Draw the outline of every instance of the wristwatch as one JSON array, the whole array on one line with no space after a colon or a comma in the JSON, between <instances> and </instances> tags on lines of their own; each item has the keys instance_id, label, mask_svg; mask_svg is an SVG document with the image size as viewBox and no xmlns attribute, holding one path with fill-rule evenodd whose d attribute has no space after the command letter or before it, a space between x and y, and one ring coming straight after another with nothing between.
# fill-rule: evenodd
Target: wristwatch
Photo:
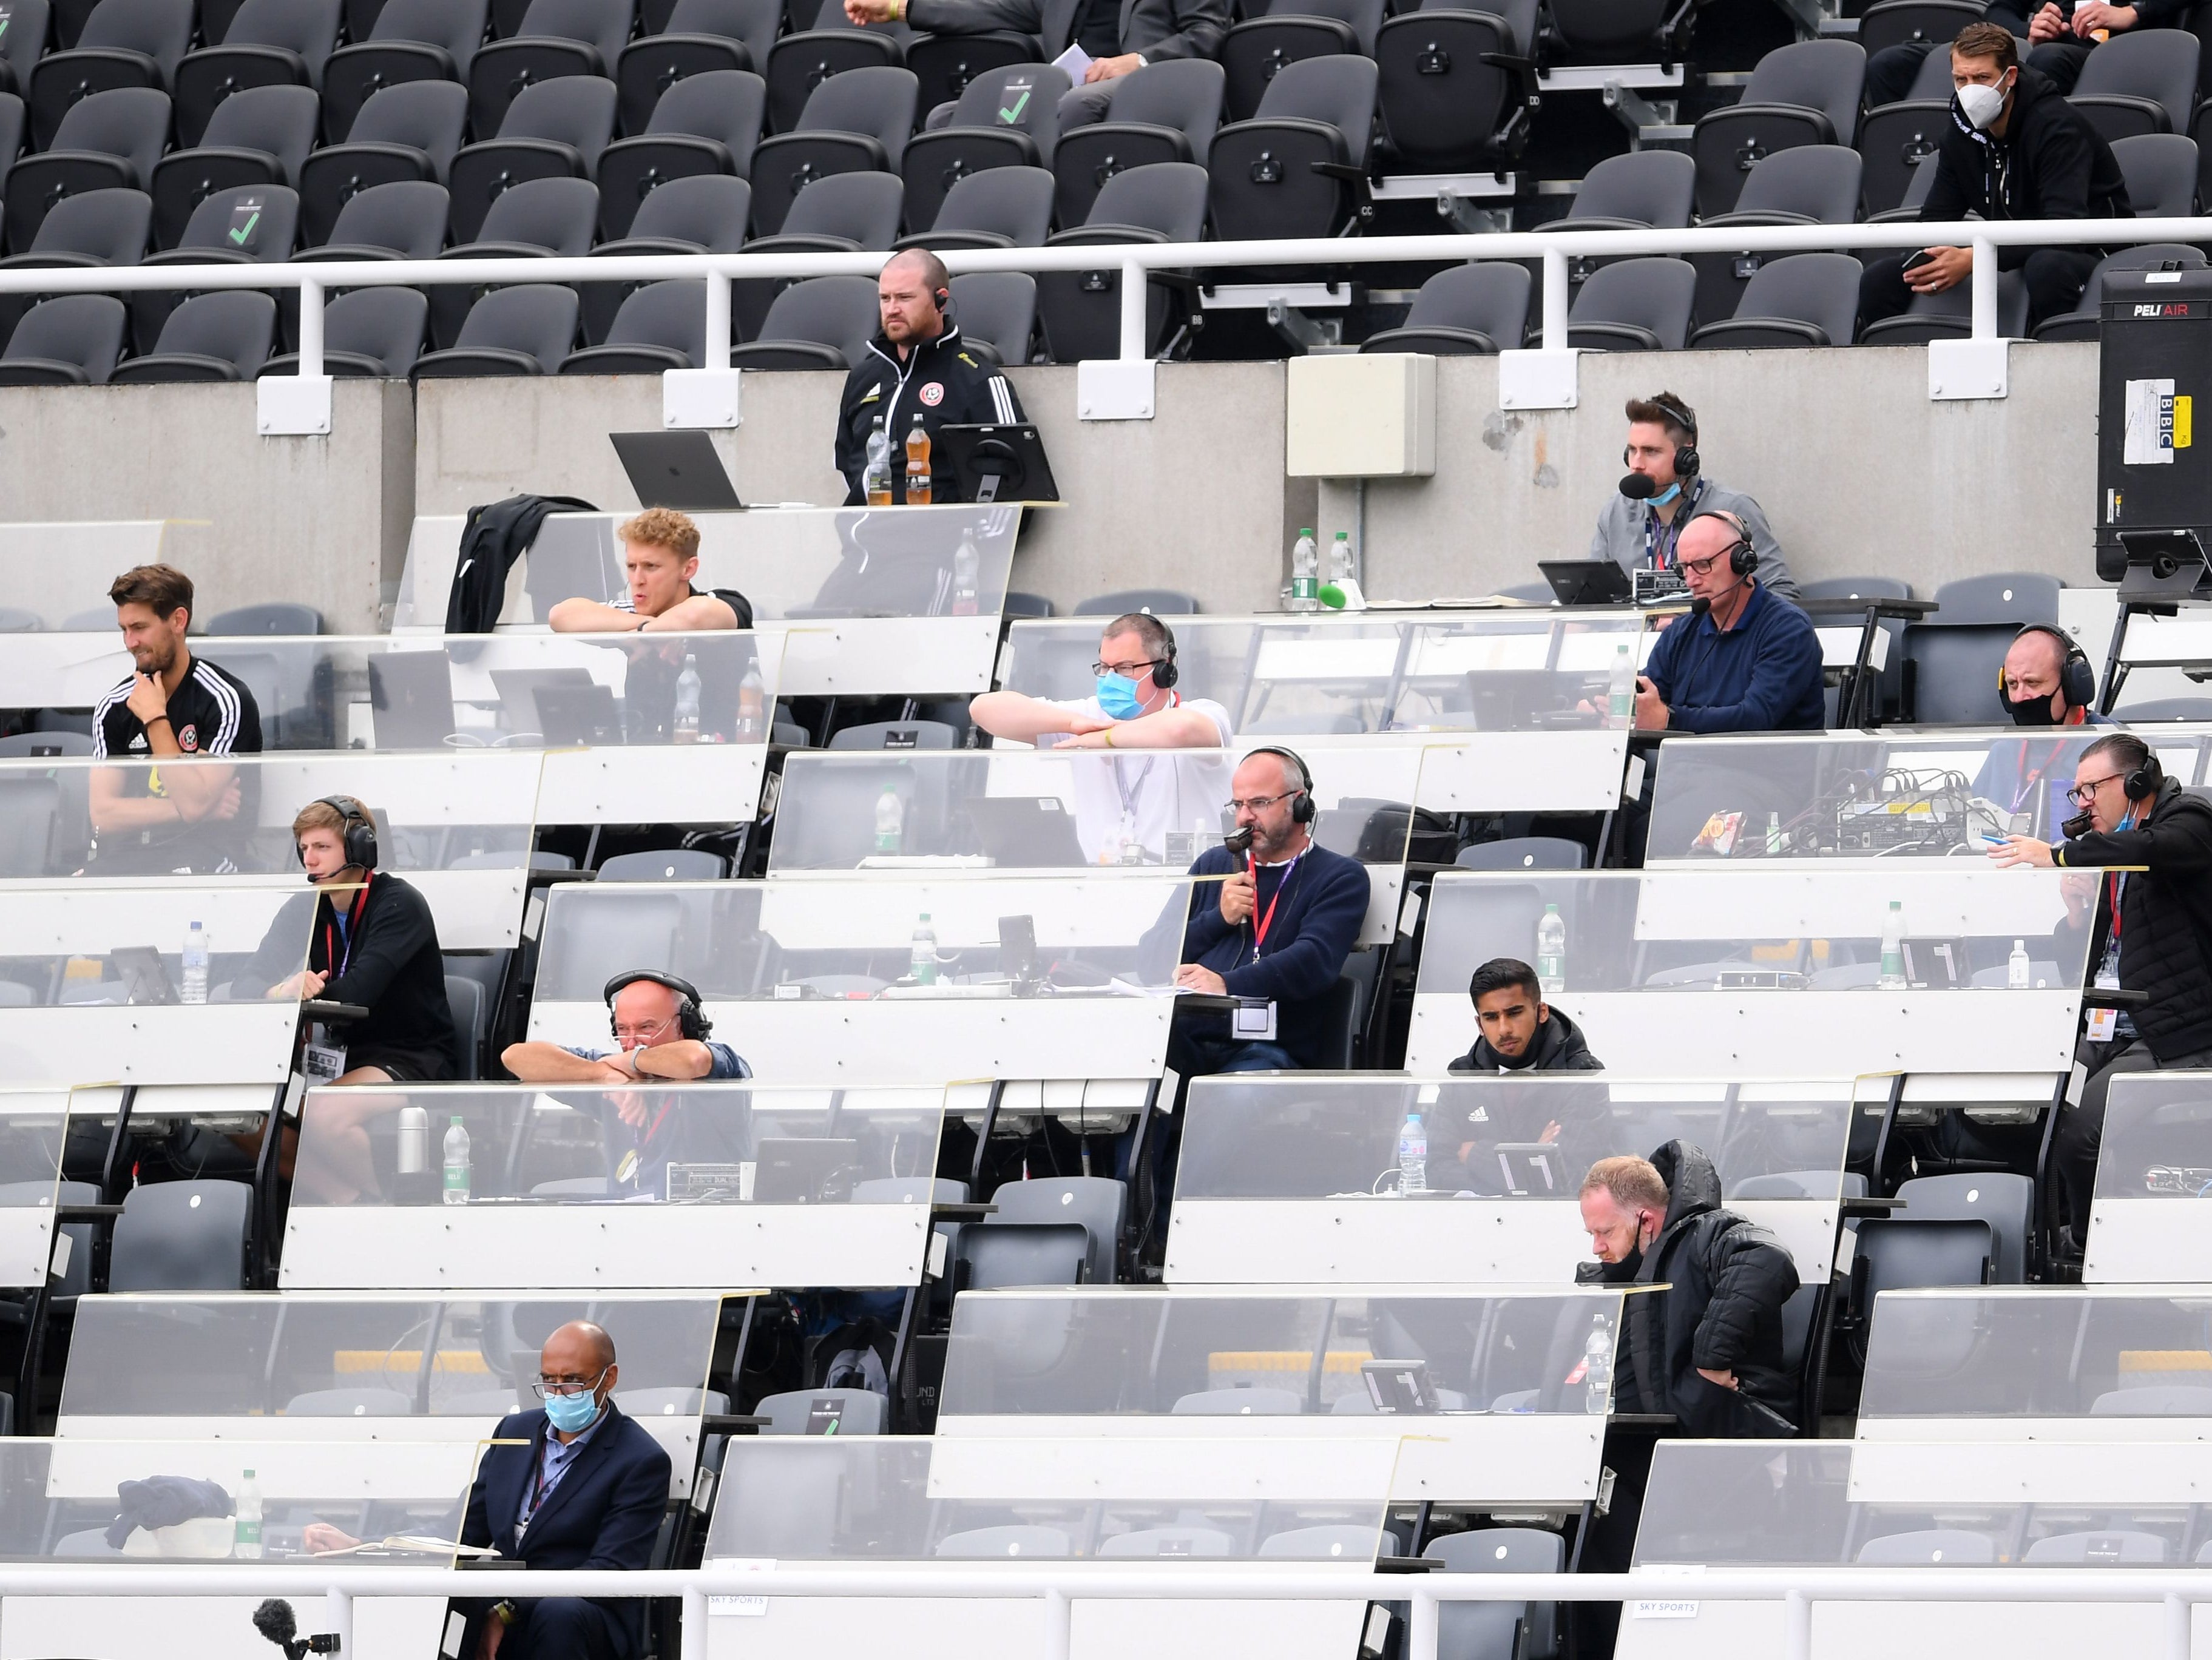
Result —
<instances>
[{"instance_id":1,"label":"wristwatch","mask_svg":"<svg viewBox=\"0 0 2212 1660\"><path fill-rule=\"evenodd\" d=\"M519 1617L519 1609L512 1600L501 1600L489 1610L490 1616L497 1620L502 1627L512 1627Z\"/></svg>"}]
</instances>

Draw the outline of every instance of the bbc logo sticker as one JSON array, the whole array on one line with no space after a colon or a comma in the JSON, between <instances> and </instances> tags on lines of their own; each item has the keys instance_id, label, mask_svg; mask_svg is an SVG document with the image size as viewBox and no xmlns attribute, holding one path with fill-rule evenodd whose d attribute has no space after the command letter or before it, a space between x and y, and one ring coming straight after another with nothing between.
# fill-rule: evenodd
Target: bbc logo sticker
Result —
<instances>
[{"instance_id":1,"label":"bbc logo sticker","mask_svg":"<svg viewBox=\"0 0 2212 1660\"><path fill-rule=\"evenodd\" d=\"M2176 395L2172 379L2130 380L2125 384L2123 463L2126 465L2172 465L2176 451L2191 447L2193 440L2193 398L2188 395Z\"/></svg>"}]
</instances>

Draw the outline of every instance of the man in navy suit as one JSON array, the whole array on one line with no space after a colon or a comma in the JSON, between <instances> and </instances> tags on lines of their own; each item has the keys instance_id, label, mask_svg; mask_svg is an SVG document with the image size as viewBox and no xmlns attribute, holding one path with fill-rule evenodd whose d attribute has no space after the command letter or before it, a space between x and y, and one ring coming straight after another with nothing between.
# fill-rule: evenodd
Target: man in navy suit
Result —
<instances>
[{"instance_id":1,"label":"man in navy suit","mask_svg":"<svg viewBox=\"0 0 2212 1660\"><path fill-rule=\"evenodd\" d=\"M602 1327L578 1320L556 1330L542 1348L538 1389L545 1407L507 1416L495 1432L495 1439L528 1444L488 1447L470 1495L461 1538L465 1544L489 1547L532 1569L646 1569L666 1506L671 1471L669 1457L643 1427L623 1415L611 1398L618 1377L615 1345ZM470 1620L474 1646L461 1649L472 1660L635 1660L645 1649L646 1603L641 1599L597 1600L558 1596L477 1608Z\"/></svg>"}]
</instances>

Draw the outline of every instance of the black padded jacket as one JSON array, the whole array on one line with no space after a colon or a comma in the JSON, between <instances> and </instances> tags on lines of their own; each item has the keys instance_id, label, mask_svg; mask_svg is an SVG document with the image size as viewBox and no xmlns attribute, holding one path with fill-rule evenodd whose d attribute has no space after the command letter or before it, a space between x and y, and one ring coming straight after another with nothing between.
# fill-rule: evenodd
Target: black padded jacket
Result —
<instances>
[{"instance_id":1,"label":"black padded jacket","mask_svg":"<svg viewBox=\"0 0 2212 1660\"><path fill-rule=\"evenodd\" d=\"M2118 975L2123 990L2147 992L2148 1003L2129 1012L2139 1037L2161 1061L2212 1046L2212 803L2165 779L2140 827L2107 833L2090 833L2063 842L2057 851L2057 863L2067 868L2136 866L2120 884L2121 954ZM2087 975L2094 979L2110 925L2113 878L2101 879L2094 920L2088 923Z\"/></svg>"}]
</instances>

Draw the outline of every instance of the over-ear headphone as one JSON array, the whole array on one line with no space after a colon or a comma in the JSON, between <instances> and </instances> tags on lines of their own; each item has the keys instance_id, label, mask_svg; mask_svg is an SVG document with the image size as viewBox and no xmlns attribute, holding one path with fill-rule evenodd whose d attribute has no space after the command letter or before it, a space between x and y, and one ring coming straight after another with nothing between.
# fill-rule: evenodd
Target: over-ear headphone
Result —
<instances>
[{"instance_id":1,"label":"over-ear headphone","mask_svg":"<svg viewBox=\"0 0 2212 1660\"><path fill-rule=\"evenodd\" d=\"M1677 446L1674 458L1674 470L1679 479L1687 480L1698 474L1701 466L1701 457L1698 449L1698 423L1693 411L1686 405L1663 393L1642 401L1662 412L1688 435L1686 442ZM1631 451L1624 446L1624 465L1630 464Z\"/></svg>"},{"instance_id":2,"label":"over-ear headphone","mask_svg":"<svg viewBox=\"0 0 2212 1660\"><path fill-rule=\"evenodd\" d=\"M2156 753L2146 744L2147 755L2142 766L2129 772L2123 781L2124 791L2130 801L2144 801L2154 797L2164 785L2166 777Z\"/></svg>"},{"instance_id":3,"label":"over-ear headphone","mask_svg":"<svg viewBox=\"0 0 2212 1660\"><path fill-rule=\"evenodd\" d=\"M1179 678L1176 644L1171 630L1163 622L1159 626L1163 639L1158 650L1160 655L1152 664L1152 681L1156 688L1162 690L1172 689Z\"/></svg>"},{"instance_id":4,"label":"over-ear headphone","mask_svg":"<svg viewBox=\"0 0 2212 1660\"><path fill-rule=\"evenodd\" d=\"M2035 622L2026 625L2016 633L2014 644L2032 633L2045 634L2058 643L2064 654L2060 688L2068 707L2087 707L2094 704L2096 692L2094 668L2075 639L2060 628L2051 624ZM1998 670L1998 690L2001 700L2008 696L2002 660Z\"/></svg>"},{"instance_id":5,"label":"over-ear headphone","mask_svg":"<svg viewBox=\"0 0 2212 1660\"><path fill-rule=\"evenodd\" d=\"M343 822L343 845L347 863L371 872L378 867L379 846L375 823L367 809L354 797L335 795L317 799L316 804L329 806L341 815ZM304 857L295 839L294 848L295 857L304 867Z\"/></svg>"},{"instance_id":6,"label":"over-ear headphone","mask_svg":"<svg viewBox=\"0 0 2212 1660\"><path fill-rule=\"evenodd\" d=\"M633 984L647 982L660 985L676 994L678 1021L682 1038L702 1042L710 1035L713 1026L702 1012L700 994L692 984L678 976L647 970L635 970L616 975L606 982L602 996L609 1009L611 1032L614 1002L620 991Z\"/></svg>"},{"instance_id":7,"label":"over-ear headphone","mask_svg":"<svg viewBox=\"0 0 2212 1660\"><path fill-rule=\"evenodd\" d=\"M1288 748L1277 746L1261 746L1247 753L1246 760L1255 754L1267 754L1282 758L1296 767L1298 775L1291 811L1293 822L1303 826L1311 824L1318 815L1311 792L1311 772L1302 757Z\"/></svg>"},{"instance_id":8,"label":"over-ear headphone","mask_svg":"<svg viewBox=\"0 0 2212 1660\"><path fill-rule=\"evenodd\" d=\"M1732 512L1717 509L1694 516L1717 518L1733 527L1735 532L1735 539L1728 550L1730 572L1741 578L1747 578L1755 574L1760 561L1758 551L1741 518Z\"/></svg>"}]
</instances>

